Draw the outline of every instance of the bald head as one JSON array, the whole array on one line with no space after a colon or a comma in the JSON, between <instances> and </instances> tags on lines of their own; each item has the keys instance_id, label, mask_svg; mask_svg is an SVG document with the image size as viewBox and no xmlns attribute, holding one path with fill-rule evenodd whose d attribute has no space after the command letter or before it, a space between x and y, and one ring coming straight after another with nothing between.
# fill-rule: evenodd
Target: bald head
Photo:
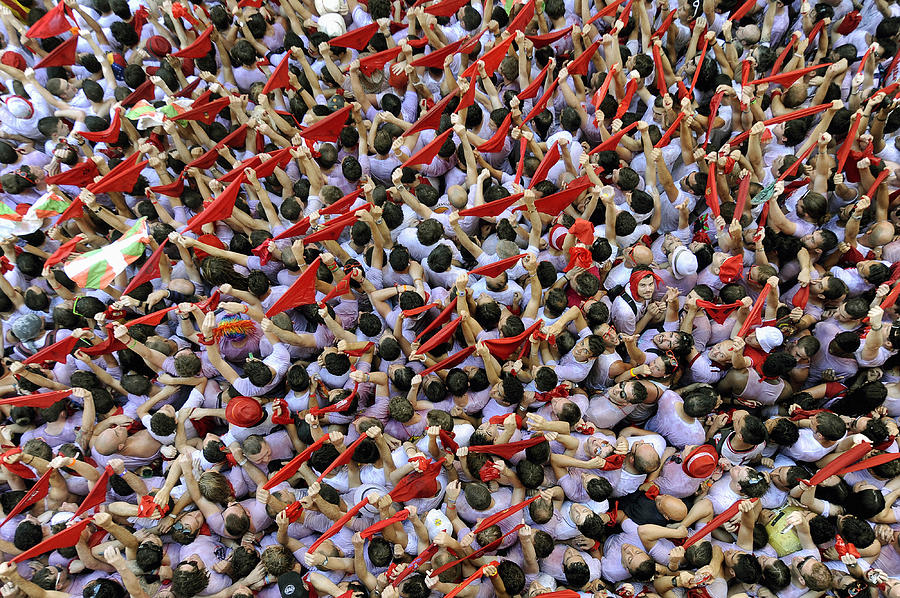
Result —
<instances>
[{"instance_id":1,"label":"bald head","mask_svg":"<svg viewBox=\"0 0 900 598\"><path fill-rule=\"evenodd\" d=\"M453 207L459 210L466 207L468 199L468 195L463 187L459 185L453 185L449 187L447 192L449 201Z\"/></svg>"},{"instance_id":2,"label":"bald head","mask_svg":"<svg viewBox=\"0 0 900 598\"><path fill-rule=\"evenodd\" d=\"M657 507L660 513L669 521L682 521L687 515L688 511L684 502L676 497L669 495L659 495L656 500Z\"/></svg>"},{"instance_id":3,"label":"bald head","mask_svg":"<svg viewBox=\"0 0 900 598\"><path fill-rule=\"evenodd\" d=\"M867 245L871 248L882 246L892 241L894 234L894 226L891 222L883 221L873 225L866 236Z\"/></svg>"},{"instance_id":4,"label":"bald head","mask_svg":"<svg viewBox=\"0 0 900 598\"><path fill-rule=\"evenodd\" d=\"M651 249L643 245L638 245L631 251L631 258L635 265L650 265L653 260L653 254Z\"/></svg>"},{"instance_id":5,"label":"bald head","mask_svg":"<svg viewBox=\"0 0 900 598\"><path fill-rule=\"evenodd\" d=\"M120 447L119 439L117 434L115 428L109 428L98 435L94 443L94 446L101 455L107 456L116 453Z\"/></svg>"}]
</instances>

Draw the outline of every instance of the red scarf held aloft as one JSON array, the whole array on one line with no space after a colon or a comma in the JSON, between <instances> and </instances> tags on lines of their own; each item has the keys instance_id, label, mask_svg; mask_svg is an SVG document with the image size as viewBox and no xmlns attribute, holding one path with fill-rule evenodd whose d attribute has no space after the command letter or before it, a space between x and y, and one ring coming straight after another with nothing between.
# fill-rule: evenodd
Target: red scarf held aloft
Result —
<instances>
[{"instance_id":1,"label":"red scarf held aloft","mask_svg":"<svg viewBox=\"0 0 900 598\"><path fill-rule=\"evenodd\" d=\"M685 549L700 541L714 530L718 528L738 513L740 504L743 499L739 499L719 515L713 518L709 523L685 540L683 546ZM754 498L749 500L754 502L759 499Z\"/></svg>"},{"instance_id":2,"label":"red scarf held aloft","mask_svg":"<svg viewBox=\"0 0 900 598\"><path fill-rule=\"evenodd\" d=\"M483 445L469 446L469 453L483 453L497 455L508 460L521 451L540 444L546 440L542 435L537 435L529 439L501 444Z\"/></svg>"},{"instance_id":3,"label":"red scarf held aloft","mask_svg":"<svg viewBox=\"0 0 900 598\"><path fill-rule=\"evenodd\" d=\"M421 472L415 471L402 478L389 493L394 502L405 502L414 498L431 498L441 489L437 479L445 460L442 458L437 461L428 461Z\"/></svg>"},{"instance_id":4,"label":"red scarf held aloft","mask_svg":"<svg viewBox=\"0 0 900 598\"><path fill-rule=\"evenodd\" d=\"M302 452L286 464L278 471L263 485L263 489L270 490L281 483L291 478L310 457L312 453L321 448L328 439L328 435L324 435Z\"/></svg>"},{"instance_id":5,"label":"red scarf held aloft","mask_svg":"<svg viewBox=\"0 0 900 598\"><path fill-rule=\"evenodd\" d=\"M322 543L336 534L363 508L369 504L368 498L364 497L359 503L349 509L347 513L341 517L313 543L307 551L313 554ZM364 434L361 438L365 438Z\"/></svg>"}]
</instances>

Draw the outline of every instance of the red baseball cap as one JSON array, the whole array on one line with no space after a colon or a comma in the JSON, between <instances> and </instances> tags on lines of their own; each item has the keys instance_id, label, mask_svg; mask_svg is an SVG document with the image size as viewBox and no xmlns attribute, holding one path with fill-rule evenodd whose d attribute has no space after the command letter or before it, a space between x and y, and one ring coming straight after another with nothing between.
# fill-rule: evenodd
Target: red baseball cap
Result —
<instances>
[{"instance_id":1,"label":"red baseball cap","mask_svg":"<svg viewBox=\"0 0 900 598\"><path fill-rule=\"evenodd\" d=\"M715 470L717 466L719 457L714 447L708 444L704 444L694 449L687 457L682 464L683 471L689 476L696 479L704 479L709 477Z\"/></svg>"},{"instance_id":2,"label":"red baseball cap","mask_svg":"<svg viewBox=\"0 0 900 598\"><path fill-rule=\"evenodd\" d=\"M259 423L264 414L263 408L258 401L250 397L240 396L231 399L227 405L225 415L228 422L233 425L246 428L251 427Z\"/></svg>"}]
</instances>

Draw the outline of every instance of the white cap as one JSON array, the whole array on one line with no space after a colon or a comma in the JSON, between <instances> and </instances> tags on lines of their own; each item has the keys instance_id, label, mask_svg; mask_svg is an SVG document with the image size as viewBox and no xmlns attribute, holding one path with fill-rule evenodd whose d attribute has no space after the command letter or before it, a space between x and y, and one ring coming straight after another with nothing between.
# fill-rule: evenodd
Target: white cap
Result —
<instances>
[{"instance_id":1,"label":"white cap","mask_svg":"<svg viewBox=\"0 0 900 598\"><path fill-rule=\"evenodd\" d=\"M363 498L368 497L370 500L369 504L363 507L362 512L369 515L375 516L379 516L379 511L373 500L373 493L381 496L385 495L389 492L383 487L375 484L363 484L353 489L353 498L354 504L358 504Z\"/></svg>"},{"instance_id":2,"label":"white cap","mask_svg":"<svg viewBox=\"0 0 900 598\"><path fill-rule=\"evenodd\" d=\"M453 528L449 518L441 511L436 509L432 509L425 515L425 525L429 535L429 538L432 542L438 533L443 532L450 534L453 530Z\"/></svg>"},{"instance_id":3,"label":"white cap","mask_svg":"<svg viewBox=\"0 0 900 598\"><path fill-rule=\"evenodd\" d=\"M762 350L768 353L783 343L783 334L778 328L770 326L766 326L755 329L756 337Z\"/></svg>"},{"instance_id":4,"label":"white cap","mask_svg":"<svg viewBox=\"0 0 900 598\"><path fill-rule=\"evenodd\" d=\"M696 256L684 246L679 246L674 250L670 256L670 260L673 274L677 279L681 279L686 276L696 274L698 269L698 262Z\"/></svg>"},{"instance_id":5,"label":"white cap","mask_svg":"<svg viewBox=\"0 0 900 598\"><path fill-rule=\"evenodd\" d=\"M314 5L315 3L316 10L319 15L323 16L327 14L347 14L349 11L347 3L345 0L315 0Z\"/></svg>"},{"instance_id":6,"label":"white cap","mask_svg":"<svg viewBox=\"0 0 900 598\"><path fill-rule=\"evenodd\" d=\"M325 13L319 19L317 25L319 30L331 37L336 37L346 33L346 25L344 19L341 15L334 13Z\"/></svg>"},{"instance_id":7,"label":"white cap","mask_svg":"<svg viewBox=\"0 0 900 598\"><path fill-rule=\"evenodd\" d=\"M51 518L49 524L52 526L61 523L66 523L72 519L74 514L71 512L61 511L54 514Z\"/></svg>"},{"instance_id":8,"label":"white cap","mask_svg":"<svg viewBox=\"0 0 900 598\"><path fill-rule=\"evenodd\" d=\"M538 583L543 587L552 590L550 591L555 591L557 587L557 582L555 578L545 573L541 573L534 581Z\"/></svg>"},{"instance_id":9,"label":"white cap","mask_svg":"<svg viewBox=\"0 0 900 598\"><path fill-rule=\"evenodd\" d=\"M6 106L10 113L15 117L21 119L30 119L34 114L34 110L31 102L20 96L11 96L5 99Z\"/></svg>"}]
</instances>

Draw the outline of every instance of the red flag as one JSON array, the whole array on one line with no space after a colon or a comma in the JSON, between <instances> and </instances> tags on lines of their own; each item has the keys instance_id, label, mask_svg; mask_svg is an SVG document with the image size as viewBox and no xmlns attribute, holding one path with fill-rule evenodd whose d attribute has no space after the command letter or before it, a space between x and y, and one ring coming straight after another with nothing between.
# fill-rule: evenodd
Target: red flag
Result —
<instances>
[{"instance_id":1,"label":"red flag","mask_svg":"<svg viewBox=\"0 0 900 598\"><path fill-rule=\"evenodd\" d=\"M263 94L267 94L275 90L290 87L288 65L290 54L288 51L284 56L270 76L265 85L262 91Z\"/></svg>"},{"instance_id":2,"label":"red flag","mask_svg":"<svg viewBox=\"0 0 900 598\"><path fill-rule=\"evenodd\" d=\"M418 67L422 66L432 68L442 68L446 57L454 54L459 51L461 47L469 38L464 38L457 41L416 59L410 63L411 66Z\"/></svg>"},{"instance_id":3,"label":"red flag","mask_svg":"<svg viewBox=\"0 0 900 598\"><path fill-rule=\"evenodd\" d=\"M326 117L321 119L312 125L302 130L300 134L304 139L314 141L332 142L336 141L341 131L344 127L352 109L352 105L348 105Z\"/></svg>"},{"instance_id":4,"label":"red flag","mask_svg":"<svg viewBox=\"0 0 900 598\"><path fill-rule=\"evenodd\" d=\"M420 342L421 338L425 336L436 328L440 327L451 317L457 306L457 299L455 296L440 313L420 334L416 336L415 341Z\"/></svg>"},{"instance_id":5,"label":"red flag","mask_svg":"<svg viewBox=\"0 0 900 598\"><path fill-rule=\"evenodd\" d=\"M543 323L543 319L538 319L536 322L520 334L515 336L495 339L491 339L483 341L488 348L491 354L499 359L504 360L508 359L522 343L527 341L530 336L535 332L539 330Z\"/></svg>"},{"instance_id":6,"label":"red flag","mask_svg":"<svg viewBox=\"0 0 900 598\"><path fill-rule=\"evenodd\" d=\"M220 182L225 183L229 183L233 182L244 175L244 169L249 168L255 170L263 163L259 155L253 155L239 163L228 172L217 179Z\"/></svg>"},{"instance_id":7,"label":"red flag","mask_svg":"<svg viewBox=\"0 0 900 598\"><path fill-rule=\"evenodd\" d=\"M421 164L428 164L432 162L438 154L444 144L453 132L453 129L451 128L438 135L429 143L423 147L409 158L403 165L403 167L410 167Z\"/></svg>"},{"instance_id":8,"label":"red flag","mask_svg":"<svg viewBox=\"0 0 900 598\"><path fill-rule=\"evenodd\" d=\"M475 93L477 89L477 75L473 75L469 81L469 85L466 92L461 99L454 113L458 113L472 105L474 103Z\"/></svg>"},{"instance_id":9,"label":"red flag","mask_svg":"<svg viewBox=\"0 0 900 598\"><path fill-rule=\"evenodd\" d=\"M439 127L441 116L446 107L458 91L458 88L443 98L431 108L409 129L401 136L408 136L423 130L435 130Z\"/></svg>"},{"instance_id":10,"label":"red flag","mask_svg":"<svg viewBox=\"0 0 900 598\"><path fill-rule=\"evenodd\" d=\"M461 323L461 319L457 318L445 326L428 340L420 345L414 354L423 355L436 347L449 340L454 334Z\"/></svg>"},{"instance_id":11,"label":"red flag","mask_svg":"<svg viewBox=\"0 0 900 598\"><path fill-rule=\"evenodd\" d=\"M460 217L468 216L489 217L497 216L516 202L522 199L524 194L520 192L498 200L493 201L471 208L465 209L459 212Z\"/></svg>"},{"instance_id":12,"label":"red flag","mask_svg":"<svg viewBox=\"0 0 900 598\"><path fill-rule=\"evenodd\" d=\"M506 30L513 37L517 31L524 31L525 27L530 23L534 16L535 12L535 0L529 0L521 9L507 26Z\"/></svg>"},{"instance_id":13,"label":"red flag","mask_svg":"<svg viewBox=\"0 0 900 598\"><path fill-rule=\"evenodd\" d=\"M559 79L554 79L539 100L534 105L532 109L523 120L523 124L528 122L543 111L546 107L549 101L556 89L559 83Z\"/></svg>"},{"instance_id":14,"label":"red flag","mask_svg":"<svg viewBox=\"0 0 900 598\"><path fill-rule=\"evenodd\" d=\"M506 140L511 124L511 117L508 113L507 116L490 139L479 145L476 149L482 153L493 153L501 151L505 145Z\"/></svg>"},{"instance_id":15,"label":"red flag","mask_svg":"<svg viewBox=\"0 0 900 598\"><path fill-rule=\"evenodd\" d=\"M360 532L361 537L365 539L369 538L393 524L399 522L405 521L409 517L409 513L407 509L402 509L392 516L386 519L379 521Z\"/></svg>"},{"instance_id":16,"label":"red flag","mask_svg":"<svg viewBox=\"0 0 900 598\"><path fill-rule=\"evenodd\" d=\"M71 395L71 390L60 390L34 394L4 398L0 400L0 405L13 406L28 406L36 408L47 408L58 402L58 401Z\"/></svg>"},{"instance_id":17,"label":"red flag","mask_svg":"<svg viewBox=\"0 0 900 598\"><path fill-rule=\"evenodd\" d=\"M124 325L129 328L138 324L143 324L153 326L158 326L163 320L168 313L176 309L178 307L174 305L151 313L128 322Z\"/></svg>"},{"instance_id":18,"label":"red flag","mask_svg":"<svg viewBox=\"0 0 900 598\"><path fill-rule=\"evenodd\" d=\"M891 291L885 298L880 305L880 306L884 311L895 304L897 299L900 294L900 284L895 284Z\"/></svg>"},{"instance_id":19,"label":"red flag","mask_svg":"<svg viewBox=\"0 0 900 598\"><path fill-rule=\"evenodd\" d=\"M65 362L67 357L73 350L79 339L73 336L69 336L39 351L21 363L26 364L49 362Z\"/></svg>"},{"instance_id":20,"label":"red flag","mask_svg":"<svg viewBox=\"0 0 900 598\"><path fill-rule=\"evenodd\" d=\"M721 91L716 93L711 100L710 105L710 114L708 118L708 124L706 138L704 144L704 149L706 149L710 139L714 125L715 120L720 104L725 92Z\"/></svg>"},{"instance_id":21,"label":"red flag","mask_svg":"<svg viewBox=\"0 0 900 598\"><path fill-rule=\"evenodd\" d=\"M91 132L89 131L82 131L77 134L91 141L107 143L115 143L119 138L119 133L122 129L122 111L117 109L108 127L102 131ZM93 161L88 161L94 165L94 170L98 170Z\"/></svg>"},{"instance_id":22,"label":"red flag","mask_svg":"<svg viewBox=\"0 0 900 598\"><path fill-rule=\"evenodd\" d=\"M659 94L664 95L668 93L668 86L666 85L664 67L662 60L660 49L654 44L652 47L652 54L654 62L656 74L657 88Z\"/></svg>"},{"instance_id":23,"label":"red flag","mask_svg":"<svg viewBox=\"0 0 900 598\"><path fill-rule=\"evenodd\" d=\"M830 66L831 63L824 63L811 66L780 74L751 81L749 85L760 85L766 83L773 83L781 85L786 88L789 87L801 77L809 73L824 67Z\"/></svg>"},{"instance_id":24,"label":"red flag","mask_svg":"<svg viewBox=\"0 0 900 598\"><path fill-rule=\"evenodd\" d=\"M702 65L708 50L708 39L704 36L701 43L701 51L700 58L692 78L691 86L688 92L688 97L693 99L693 92L701 70Z\"/></svg>"},{"instance_id":25,"label":"red flag","mask_svg":"<svg viewBox=\"0 0 900 598\"><path fill-rule=\"evenodd\" d=\"M720 325L724 324L727 319L731 314L742 306L742 302L736 302L728 304L719 305L714 303L703 300L697 300L697 305L703 309L710 317Z\"/></svg>"},{"instance_id":26,"label":"red flag","mask_svg":"<svg viewBox=\"0 0 900 598\"><path fill-rule=\"evenodd\" d=\"M637 89L637 79L630 78L626 86L625 95L621 100L615 114L615 118L618 119L622 117L629 109L633 96Z\"/></svg>"},{"instance_id":27,"label":"red flag","mask_svg":"<svg viewBox=\"0 0 900 598\"><path fill-rule=\"evenodd\" d=\"M349 276L346 276L340 280L324 298L318 302L320 307L324 307L327 302L332 299L348 293L350 288L350 280Z\"/></svg>"},{"instance_id":28,"label":"red flag","mask_svg":"<svg viewBox=\"0 0 900 598\"><path fill-rule=\"evenodd\" d=\"M763 121L764 125L768 126L817 114L829 108L832 104L829 102L827 103L818 105L793 111L789 113L777 116ZM730 140L729 143L732 147L738 145L748 138L750 134L749 130L741 133Z\"/></svg>"},{"instance_id":29,"label":"red flag","mask_svg":"<svg viewBox=\"0 0 900 598\"><path fill-rule=\"evenodd\" d=\"M839 174L843 169L857 135L862 117L862 113L860 111L856 116L845 139L840 148L837 155L838 159L837 170Z\"/></svg>"},{"instance_id":30,"label":"red flag","mask_svg":"<svg viewBox=\"0 0 900 598\"><path fill-rule=\"evenodd\" d=\"M330 464L326 468L317 478L317 482L321 482L329 472L348 463L352 458L354 452L361 443L369 437L365 434L362 434L352 443Z\"/></svg>"},{"instance_id":31,"label":"red flag","mask_svg":"<svg viewBox=\"0 0 900 598\"><path fill-rule=\"evenodd\" d=\"M359 52L365 49L374 35L378 32L379 24L373 23L351 30L344 34L334 38L329 41L329 45L337 47L351 48Z\"/></svg>"},{"instance_id":32,"label":"red flag","mask_svg":"<svg viewBox=\"0 0 900 598\"><path fill-rule=\"evenodd\" d=\"M616 133L590 150L589 155L591 155L601 151L614 151L623 137L631 131L636 128L639 123L636 120Z\"/></svg>"},{"instance_id":33,"label":"red flag","mask_svg":"<svg viewBox=\"0 0 900 598\"><path fill-rule=\"evenodd\" d=\"M35 546L10 559L12 563L19 563L27 561L43 554L59 548L75 546L78 542L82 532L90 522L92 518L87 518L76 522L63 530L47 538Z\"/></svg>"},{"instance_id":34,"label":"red flag","mask_svg":"<svg viewBox=\"0 0 900 598\"><path fill-rule=\"evenodd\" d=\"M746 0L738 9L731 13L728 20L731 21L738 21L746 15L756 4L756 0Z\"/></svg>"},{"instance_id":35,"label":"red flag","mask_svg":"<svg viewBox=\"0 0 900 598\"><path fill-rule=\"evenodd\" d=\"M516 97L521 101L535 97L546 79L546 75L552 63L548 63L526 88L521 91Z\"/></svg>"},{"instance_id":36,"label":"red flag","mask_svg":"<svg viewBox=\"0 0 900 598\"><path fill-rule=\"evenodd\" d=\"M145 100L151 103L155 98L156 90L154 85L150 79L148 79L140 85L129 95L121 102L122 106L129 107L134 105L140 101Z\"/></svg>"},{"instance_id":37,"label":"red flag","mask_svg":"<svg viewBox=\"0 0 900 598\"><path fill-rule=\"evenodd\" d=\"M474 573L458 585L445 596L445 598L453 598L469 585L482 577L484 569L489 566L493 566L496 567L499 563L495 559L489 563L478 568L475 573Z\"/></svg>"},{"instance_id":38,"label":"red flag","mask_svg":"<svg viewBox=\"0 0 900 598\"><path fill-rule=\"evenodd\" d=\"M760 316L768 294L770 287L767 282L762 289L743 324L739 331L737 336L743 338L749 333L751 327L760 321Z\"/></svg>"},{"instance_id":39,"label":"red flag","mask_svg":"<svg viewBox=\"0 0 900 598\"><path fill-rule=\"evenodd\" d=\"M441 0L424 9L424 12L439 17L452 17L462 7L469 3L469 0Z\"/></svg>"},{"instance_id":40,"label":"red flag","mask_svg":"<svg viewBox=\"0 0 900 598\"><path fill-rule=\"evenodd\" d=\"M526 136L520 136L519 141L519 159L516 166L516 171L514 179L514 184L518 186L521 182L524 169L524 158L526 154L527 140Z\"/></svg>"},{"instance_id":41,"label":"red flag","mask_svg":"<svg viewBox=\"0 0 900 598\"><path fill-rule=\"evenodd\" d=\"M823 467L818 470L809 481L810 485L815 486L823 482L831 476L837 474L845 468L860 461L872 448L871 443L866 441L856 445L838 456Z\"/></svg>"},{"instance_id":42,"label":"red flag","mask_svg":"<svg viewBox=\"0 0 900 598\"><path fill-rule=\"evenodd\" d=\"M47 470L28 491L9 513L0 525L0 529L12 518L22 512L47 496L49 492L49 478L56 471L52 468L48 468Z\"/></svg>"},{"instance_id":43,"label":"red flag","mask_svg":"<svg viewBox=\"0 0 900 598\"><path fill-rule=\"evenodd\" d=\"M82 217L84 214L84 204L80 197L76 197L59 217L56 222L57 227L61 223L69 219Z\"/></svg>"},{"instance_id":44,"label":"red flag","mask_svg":"<svg viewBox=\"0 0 900 598\"><path fill-rule=\"evenodd\" d=\"M662 38L663 35L667 33L674 19L677 10L671 10L664 19L661 25L651 36L651 38Z\"/></svg>"},{"instance_id":45,"label":"red flag","mask_svg":"<svg viewBox=\"0 0 900 598\"><path fill-rule=\"evenodd\" d=\"M838 475L842 476L846 474L864 470L890 462L900 458L900 453L884 453L861 461L841 470Z\"/></svg>"},{"instance_id":46,"label":"red flag","mask_svg":"<svg viewBox=\"0 0 900 598\"><path fill-rule=\"evenodd\" d=\"M799 307L805 310L810 294L810 287L807 285L799 288L792 299L792 305L795 307Z\"/></svg>"},{"instance_id":47,"label":"red flag","mask_svg":"<svg viewBox=\"0 0 900 598\"><path fill-rule=\"evenodd\" d=\"M816 144L811 144L803 154L782 173L777 180L782 181L789 176L793 176L802 164L816 147Z\"/></svg>"},{"instance_id":48,"label":"red flag","mask_svg":"<svg viewBox=\"0 0 900 598\"><path fill-rule=\"evenodd\" d=\"M396 502L404 502L416 498L427 498L435 496L440 489L440 485L436 481L444 462L444 457L436 461L432 461L427 464L422 472L412 472L400 480L389 493L392 499Z\"/></svg>"},{"instance_id":49,"label":"red flag","mask_svg":"<svg viewBox=\"0 0 900 598\"><path fill-rule=\"evenodd\" d=\"M96 164L91 160L86 160L83 162L77 163L67 170L56 175L46 177L45 181L49 184L64 185L69 185L81 187L91 183L95 177L99 174Z\"/></svg>"},{"instance_id":50,"label":"red flag","mask_svg":"<svg viewBox=\"0 0 900 598\"><path fill-rule=\"evenodd\" d=\"M600 45L600 40L596 41L577 57L571 61L567 66L568 74L586 76L588 71L588 66L590 63L592 57L596 52Z\"/></svg>"},{"instance_id":51,"label":"red flag","mask_svg":"<svg viewBox=\"0 0 900 598\"><path fill-rule=\"evenodd\" d=\"M537 168L529 184L529 189L533 188L536 184L545 180L551 168L559 162L561 155L558 142L555 142L549 151L547 152ZM519 160L523 159L521 156Z\"/></svg>"},{"instance_id":52,"label":"red flag","mask_svg":"<svg viewBox=\"0 0 900 598\"><path fill-rule=\"evenodd\" d=\"M511 506L483 519L481 523L472 531L477 534L478 532L482 531L519 512L525 508L540 497L540 495L536 495L520 503Z\"/></svg>"},{"instance_id":53,"label":"red flag","mask_svg":"<svg viewBox=\"0 0 900 598\"><path fill-rule=\"evenodd\" d=\"M705 191L705 200L715 219L719 217L720 213L719 198L718 200L716 177L717 164L714 160L709 166L709 170L707 180L707 187Z\"/></svg>"},{"instance_id":54,"label":"red flag","mask_svg":"<svg viewBox=\"0 0 900 598\"><path fill-rule=\"evenodd\" d=\"M48 257L45 263L45 267L49 268L63 261L75 250L78 243L84 240L82 235L79 234L59 247L55 252Z\"/></svg>"},{"instance_id":55,"label":"red flag","mask_svg":"<svg viewBox=\"0 0 900 598\"><path fill-rule=\"evenodd\" d=\"M315 303L315 283L317 279L317 271L321 261L321 257L317 257L303 272L290 287L287 291L284 292L266 313L266 317L270 318L277 314L299 305Z\"/></svg>"},{"instance_id":56,"label":"red flag","mask_svg":"<svg viewBox=\"0 0 900 598\"><path fill-rule=\"evenodd\" d=\"M273 175L276 168L285 168L292 158L291 151L296 147L287 147L272 152L269 156L267 160L261 162L258 166L254 167L254 171L259 180Z\"/></svg>"},{"instance_id":57,"label":"red flag","mask_svg":"<svg viewBox=\"0 0 900 598\"><path fill-rule=\"evenodd\" d=\"M795 44L797 40L797 35L792 35L788 44L787 45L777 58L770 73L770 77L776 75L780 72L780 70L791 50Z\"/></svg>"},{"instance_id":58,"label":"red flag","mask_svg":"<svg viewBox=\"0 0 900 598\"><path fill-rule=\"evenodd\" d=\"M747 200L749 196L750 177L749 173L741 179L734 213L733 220L740 221Z\"/></svg>"},{"instance_id":59,"label":"red flag","mask_svg":"<svg viewBox=\"0 0 900 598\"><path fill-rule=\"evenodd\" d=\"M738 500L719 515L713 518L709 523L685 540L683 546L687 548L701 540L714 530L718 528L738 513L741 500ZM753 498L752 501L754 502L759 499Z\"/></svg>"},{"instance_id":60,"label":"red flag","mask_svg":"<svg viewBox=\"0 0 900 598\"><path fill-rule=\"evenodd\" d=\"M519 452L531 447L535 446L545 441L544 435L537 435L529 439L501 444L483 445L469 446L469 453L483 453L497 455L509 460Z\"/></svg>"},{"instance_id":61,"label":"red flag","mask_svg":"<svg viewBox=\"0 0 900 598\"><path fill-rule=\"evenodd\" d=\"M173 53L173 56L180 58L190 58L195 59L202 58L208 55L212 47L210 36L213 30L213 26L211 25L206 29L193 42L178 52Z\"/></svg>"},{"instance_id":62,"label":"red flag","mask_svg":"<svg viewBox=\"0 0 900 598\"><path fill-rule=\"evenodd\" d=\"M34 39L43 39L57 36L72 29L74 25L69 19L71 16L71 10L66 6L64 2L60 2L52 8L26 31L25 36Z\"/></svg>"},{"instance_id":63,"label":"red flag","mask_svg":"<svg viewBox=\"0 0 900 598\"><path fill-rule=\"evenodd\" d=\"M360 71L366 76L370 76L375 72L383 69L386 64L397 57L400 53L402 48L400 46L396 46L359 59L359 65Z\"/></svg>"},{"instance_id":64,"label":"red flag","mask_svg":"<svg viewBox=\"0 0 900 598\"><path fill-rule=\"evenodd\" d=\"M116 338L113 333L114 324L107 324L106 329L107 335L106 339L91 347L82 350L84 353L93 357L101 356L107 354L117 351L123 350L128 347Z\"/></svg>"},{"instance_id":65,"label":"red flag","mask_svg":"<svg viewBox=\"0 0 900 598\"><path fill-rule=\"evenodd\" d=\"M149 189L155 193L172 197L181 197L184 191L185 187L183 176L185 171L190 167L197 165L192 162L184 168L184 169L174 181L168 184L148 187ZM218 155L216 153L213 157L213 163ZM208 168L211 164L203 168Z\"/></svg>"},{"instance_id":66,"label":"red flag","mask_svg":"<svg viewBox=\"0 0 900 598\"><path fill-rule=\"evenodd\" d=\"M75 64L78 35L73 35L60 44L44 57L39 63L34 66L35 69L57 66L67 66Z\"/></svg>"},{"instance_id":67,"label":"red flag","mask_svg":"<svg viewBox=\"0 0 900 598\"><path fill-rule=\"evenodd\" d=\"M493 75L505 57L512 42L516 36L512 35L506 38L506 40L501 41L477 60L484 62L485 71L488 76ZM467 69L459 77L470 77L477 72L477 61L469 65Z\"/></svg>"},{"instance_id":68,"label":"red flag","mask_svg":"<svg viewBox=\"0 0 900 598\"><path fill-rule=\"evenodd\" d=\"M347 513L340 518L313 543L308 552L313 553L323 542L336 534L364 507L368 504L368 498L363 498L361 501L349 509ZM368 436L363 435L359 438L363 439Z\"/></svg>"},{"instance_id":69,"label":"red flag","mask_svg":"<svg viewBox=\"0 0 900 598\"><path fill-rule=\"evenodd\" d=\"M278 235L273 238L273 240L278 240L304 235L309 229L310 225L310 221L309 217L305 217Z\"/></svg>"},{"instance_id":70,"label":"red flag","mask_svg":"<svg viewBox=\"0 0 900 598\"><path fill-rule=\"evenodd\" d=\"M365 204L349 213L329 221L326 227L307 236L303 240L305 244L330 240L337 240L343 231L348 226L352 226L358 219L356 212L361 210L368 211L371 209L371 204Z\"/></svg>"},{"instance_id":71,"label":"red flag","mask_svg":"<svg viewBox=\"0 0 900 598\"><path fill-rule=\"evenodd\" d=\"M233 211L241 186L245 181L245 177L242 173L237 179L230 183L226 189L218 196L205 206L202 211L191 218L182 232L199 231L204 224L226 219L230 217Z\"/></svg>"},{"instance_id":72,"label":"red flag","mask_svg":"<svg viewBox=\"0 0 900 598\"><path fill-rule=\"evenodd\" d=\"M538 49L549 45L571 34L572 26L566 28L540 35L526 35L526 38L533 43L534 48Z\"/></svg>"},{"instance_id":73,"label":"red flag","mask_svg":"<svg viewBox=\"0 0 900 598\"><path fill-rule=\"evenodd\" d=\"M199 85L202 80L198 77L196 77L193 82L190 83L174 94L174 97L185 98L190 98L193 92Z\"/></svg>"},{"instance_id":74,"label":"red flag","mask_svg":"<svg viewBox=\"0 0 900 598\"><path fill-rule=\"evenodd\" d=\"M479 275L493 278L498 276L509 269L514 266L523 258L529 254L523 253L518 255L503 259L493 263L478 267L471 271L470 274L475 275Z\"/></svg>"},{"instance_id":75,"label":"red flag","mask_svg":"<svg viewBox=\"0 0 900 598\"><path fill-rule=\"evenodd\" d=\"M536 210L541 213L556 216L572 203L582 193L593 186L590 182L579 184L571 184L564 189L558 192L542 198L534 202ZM526 209L520 206L512 211L520 211Z\"/></svg>"},{"instance_id":76,"label":"red flag","mask_svg":"<svg viewBox=\"0 0 900 598\"><path fill-rule=\"evenodd\" d=\"M173 117L165 117L169 120L190 120L199 121L207 125L211 125L217 117L220 111L228 106L231 101L227 96L213 101L204 103L195 108L196 101L192 105L192 109ZM274 76L270 80L274 80Z\"/></svg>"},{"instance_id":77,"label":"red flag","mask_svg":"<svg viewBox=\"0 0 900 598\"><path fill-rule=\"evenodd\" d=\"M425 376L436 371L443 369L451 369L464 361L475 351L475 346L473 345L464 348L450 356L423 371L420 375Z\"/></svg>"},{"instance_id":78,"label":"red flag","mask_svg":"<svg viewBox=\"0 0 900 598\"><path fill-rule=\"evenodd\" d=\"M140 154L136 152L120 163L98 181L91 184L86 188L94 194L106 193L113 191L130 192L133 190L143 169L149 164L149 160L145 160L139 163L136 162Z\"/></svg>"},{"instance_id":79,"label":"red flag","mask_svg":"<svg viewBox=\"0 0 900 598\"><path fill-rule=\"evenodd\" d=\"M666 147L669 143L671 139L674 134L678 129L681 121L684 117L684 112L679 112L676 117L672 124L666 132L657 143L654 147L659 148Z\"/></svg>"},{"instance_id":80,"label":"red flag","mask_svg":"<svg viewBox=\"0 0 900 598\"><path fill-rule=\"evenodd\" d=\"M150 256L126 288L121 294L126 295L131 291L142 284L160 277L161 276L159 264L165 247L168 241L167 237Z\"/></svg>"},{"instance_id":81,"label":"red flag","mask_svg":"<svg viewBox=\"0 0 900 598\"><path fill-rule=\"evenodd\" d=\"M616 0L616 1L606 6L602 9L596 13L585 23L585 27L590 24L603 17L613 14L618 6L622 4L626 0Z\"/></svg>"},{"instance_id":82,"label":"red flag","mask_svg":"<svg viewBox=\"0 0 900 598\"><path fill-rule=\"evenodd\" d=\"M328 435L324 435L317 440L306 449L282 467L279 471L275 472L272 476L262 487L266 490L270 490L281 483L291 478L310 457L312 453L319 449L328 439Z\"/></svg>"},{"instance_id":83,"label":"red flag","mask_svg":"<svg viewBox=\"0 0 900 598\"><path fill-rule=\"evenodd\" d=\"M96 482L75 513L72 517L77 517L83 514L89 510L104 504L106 497L108 481L113 473L111 466L107 465L100 477Z\"/></svg>"},{"instance_id":84,"label":"red flag","mask_svg":"<svg viewBox=\"0 0 900 598\"><path fill-rule=\"evenodd\" d=\"M320 209L318 212L321 215L339 214L349 209L358 199L362 189L356 189L330 205Z\"/></svg>"}]
</instances>

